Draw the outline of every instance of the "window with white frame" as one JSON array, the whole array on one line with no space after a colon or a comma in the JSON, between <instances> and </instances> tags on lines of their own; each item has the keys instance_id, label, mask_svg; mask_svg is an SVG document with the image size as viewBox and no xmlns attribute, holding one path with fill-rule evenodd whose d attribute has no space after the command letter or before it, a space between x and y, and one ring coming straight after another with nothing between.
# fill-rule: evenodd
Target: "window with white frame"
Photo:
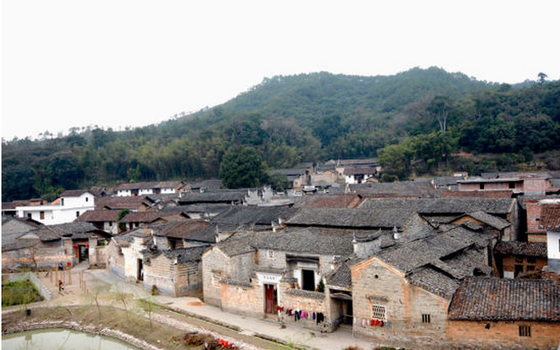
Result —
<instances>
[{"instance_id":1,"label":"window with white frame","mask_svg":"<svg viewBox=\"0 0 560 350\"><path fill-rule=\"evenodd\" d=\"M386 307L382 305L374 304L372 304L372 318L375 319L382 320L386 320Z\"/></svg>"}]
</instances>

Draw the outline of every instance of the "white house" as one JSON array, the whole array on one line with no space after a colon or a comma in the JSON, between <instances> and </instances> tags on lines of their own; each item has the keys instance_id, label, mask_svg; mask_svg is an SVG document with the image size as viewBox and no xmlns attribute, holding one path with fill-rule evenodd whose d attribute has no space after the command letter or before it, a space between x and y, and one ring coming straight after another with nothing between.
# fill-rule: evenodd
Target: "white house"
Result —
<instances>
[{"instance_id":1,"label":"white house","mask_svg":"<svg viewBox=\"0 0 560 350\"><path fill-rule=\"evenodd\" d=\"M115 188L116 196L136 196L156 194L171 194L178 193L178 189L184 184L180 181L164 181L162 182L148 182L128 183L119 185Z\"/></svg>"},{"instance_id":2,"label":"white house","mask_svg":"<svg viewBox=\"0 0 560 350\"><path fill-rule=\"evenodd\" d=\"M82 190L69 190L62 193L56 201L48 205L24 206L20 206L16 207L17 216L21 218L29 218L46 225L51 225L71 222L88 210L94 210L94 196L90 192Z\"/></svg>"},{"instance_id":3,"label":"white house","mask_svg":"<svg viewBox=\"0 0 560 350\"><path fill-rule=\"evenodd\" d=\"M370 178L375 178L377 171L375 168L367 167L363 167L359 168L344 168L343 173L345 180L345 184L357 184L364 183Z\"/></svg>"},{"instance_id":4,"label":"white house","mask_svg":"<svg viewBox=\"0 0 560 350\"><path fill-rule=\"evenodd\" d=\"M548 270L556 273L560 274L560 230L558 229L553 231L551 230L547 231L547 239L548 261Z\"/></svg>"}]
</instances>

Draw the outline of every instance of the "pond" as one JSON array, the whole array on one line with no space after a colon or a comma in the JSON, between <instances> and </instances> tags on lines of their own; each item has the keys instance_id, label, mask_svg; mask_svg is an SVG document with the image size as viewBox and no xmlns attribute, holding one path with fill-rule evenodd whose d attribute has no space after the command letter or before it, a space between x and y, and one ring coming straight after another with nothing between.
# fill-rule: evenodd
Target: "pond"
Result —
<instances>
[{"instance_id":1,"label":"pond","mask_svg":"<svg viewBox=\"0 0 560 350\"><path fill-rule=\"evenodd\" d=\"M108 337L61 329L51 329L49 330L42 330L3 335L1 349L6 350L73 350L77 349L90 350L139 350L138 348L115 339Z\"/></svg>"}]
</instances>

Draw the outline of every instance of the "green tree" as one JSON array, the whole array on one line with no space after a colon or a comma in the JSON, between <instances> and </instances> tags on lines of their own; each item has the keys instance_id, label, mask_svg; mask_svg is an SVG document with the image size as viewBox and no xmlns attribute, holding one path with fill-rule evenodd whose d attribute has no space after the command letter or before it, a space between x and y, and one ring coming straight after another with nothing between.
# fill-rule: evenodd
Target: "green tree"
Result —
<instances>
[{"instance_id":1,"label":"green tree","mask_svg":"<svg viewBox=\"0 0 560 350\"><path fill-rule=\"evenodd\" d=\"M238 188L257 187L266 183L268 179L267 172L267 167L262 158L256 150L250 147L244 146L236 146L230 148L225 154L222 162L220 166L220 177L224 185L229 188Z\"/></svg>"}]
</instances>

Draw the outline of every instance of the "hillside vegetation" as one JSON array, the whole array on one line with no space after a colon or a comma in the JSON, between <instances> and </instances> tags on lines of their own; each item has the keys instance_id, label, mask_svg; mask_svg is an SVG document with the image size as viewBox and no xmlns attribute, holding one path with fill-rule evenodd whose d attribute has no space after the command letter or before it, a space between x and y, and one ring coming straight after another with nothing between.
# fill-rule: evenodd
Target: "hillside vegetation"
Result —
<instances>
[{"instance_id":1,"label":"hillside vegetation","mask_svg":"<svg viewBox=\"0 0 560 350\"><path fill-rule=\"evenodd\" d=\"M119 132L95 128L79 132L75 130L68 136L34 141L27 139L4 142L2 150L2 201L40 196L53 197L65 189L132 181L219 177L222 160L228 150L252 148L269 168L291 167L302 161L316 161L334 158L378 157L386 169L385 180L405 179L412 174L428 174L452 170L468 170L471 174L485 170L513 170L530 166L536 154L544 154L542 166L554 169L560 168L558 158L549 155L560 148L560 82L542 82L517 86L481 82L460 73L449 73L435 67L424 70L417 68L392 76L363 77L331 74L326 72L267 78L260 84L222 105L156 125ZM467 158L455 156L459 150L477 155Z\"/></svg>"}]
</instances>

